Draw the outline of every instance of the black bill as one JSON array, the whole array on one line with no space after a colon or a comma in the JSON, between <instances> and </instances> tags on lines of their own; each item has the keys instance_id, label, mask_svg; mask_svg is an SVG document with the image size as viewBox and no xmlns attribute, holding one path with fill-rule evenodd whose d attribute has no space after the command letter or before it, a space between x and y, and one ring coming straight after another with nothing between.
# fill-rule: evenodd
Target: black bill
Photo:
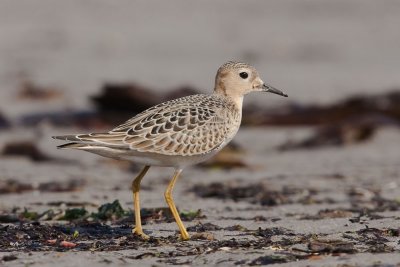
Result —
<instances>
[{"instance_id":1,"label":"black bill","mask_svg":"<svg viewBox=\"0 0 400 267\"><path fill-rule=\"evenodd\" d=\"M263 84L263 88L262 86L264 92L267 92L272 93L286 97L288 97L288 95L281 91L267 84Z\"/></svg>"}]
</instances>

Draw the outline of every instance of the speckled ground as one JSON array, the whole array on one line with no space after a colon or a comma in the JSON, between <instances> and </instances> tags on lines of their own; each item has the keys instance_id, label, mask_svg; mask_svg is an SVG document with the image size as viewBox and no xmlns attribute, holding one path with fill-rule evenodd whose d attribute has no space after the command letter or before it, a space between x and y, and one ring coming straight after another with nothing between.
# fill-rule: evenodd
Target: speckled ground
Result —
<instances>
[{"instance_id":1,"label":"speckled ground","mask_svg":"<svg viewBox=\"0 0 400 267\"><path fill-rule=\"evenodd\" d=\"M157 213L157 209L165 207L162 193L169 178L168 169L152 168L143 182L142 206L146 211L154 214L145 220L144 231L153 237L148 243L130 236L132 215L126 216L121 220L102 220L95 222L38 219L39 224L23 218L24 224L2 225L1 256L14 255L18 258L6 263L18 265L28 264L50 266L56 264L86 263L109 265L141 264L236 265L254 265L272 262L291 265L339 265L343 263L365 265L376 263L394 264L399 262L398 253L400 249L399 238L399 151L393 144L400 141L399 131L394 128L381 129L375 138L367 143L340 148L319 149L312 151L277 152L275 147L289 137L298 138L308 133L306 129L271 128L247 128L240 131L236 140L239 145L245 148L245 153L240 155L246 167L228 170L213 168L190 168L185 171L174 192L176 202L182 213L195 212L201 208L201 215L185 223L196 240L181 243L177 238L177 227L165 210ZM125 210L130 210L132 203L128 186L134 173L125 166L84 153L54 150L54 141L43 136L40 140L40 149L58 159L65 158L66 162L53 162L33 163L25 159L11 158L2 158L1 177L3 181L9 179L23 183L31 182L37 187L18 194L0 194L1 210L8 214L22 214L23 208L40 213L50 209L56 212L78 207L83 207L94 213L100 205L118 199ZM50 182L63 184L71 179L83 181L77 185L78 191L55 192L40 185ZM76 248L65 248L60 243L63 239L77 244ZM56 244L48 244L47 240L58 239ZM6 245L5 236L15 243ZM1 141L12 138L5 133ZM75 230L79 232L79 237L72 237ZM17 129L11 136L19 135Z\"/></svg>"},{"instance_id":2,"label":"speckled ground","mask_svg":"<svg viewBox=\"0 0 400 267\"><path fill-rule=\"evenodd\" d=\"M164 93L177 86L187 84L207 93L211 89L216 69L225 61L233 59L245 60L255 65L265 80L288 93L294 103L330 103L356 93L381 93L399 86L399 1L345 0L328 2L287 0L277 1L203 1L199 2L175 1L128 2L92 1L6 0L0 2L0 123L2 116L10 121L13 127L0 130L0 150L13 141L32 141L43 154L36 154L38 161L16 156L0 156L0 265L11 266L163 266L167 265L208 266L239 266L276 264L280 266L400 266L399 228L400 224L400 168L399 129L394 126L380 128L372 138L363 143L320 148L279 151L277 147L291 140L302 140L313 132L313 128L242 128L235 140L243 150L235 161L236 168L210 167L193 167L185 170L174 191L175 200L180 211L187 216L185 223L194 239L187 242L177 240L177 227L165 209L163 192L173 170L152 167L143 182L142 206L146 215L144 229L152 238L148 243L130 236L132 221L130 184L138 168L78 151L60 151L55 148L58 143L49 137L53 135L87 131L70 127L56 128L45 121L34 128L25 127L22 117L33 113L48 112L72 112L93 109L88 96L97 94L104 82L137 82ZM21 98L21 86L28 82L60 95L47 100ZM247 98L244 105L260 104L270 106L286 104L287 99L254 95ZM98 207L119 200L122 209L100 219ZM67 219L64 212L84 208L85 215Z\"/></svg>"}]
</instances>

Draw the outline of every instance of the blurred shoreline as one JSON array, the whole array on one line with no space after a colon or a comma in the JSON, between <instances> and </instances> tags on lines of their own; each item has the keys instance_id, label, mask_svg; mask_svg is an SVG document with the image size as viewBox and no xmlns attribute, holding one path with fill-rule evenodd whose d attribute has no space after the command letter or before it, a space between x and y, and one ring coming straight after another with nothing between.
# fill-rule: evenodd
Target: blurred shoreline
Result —
<instances>
[{"instance_id":1,"label":"blurred shoreline","mask_svg":"<svg viewBox=\"0 0 400 267\"><path fill-rule=\"evenodd\" d=\"M353 94L378 93L400 86L398 45L400 40L397 27L400 23L400 3L396 1L353 0L347 1L321 2L317 0L301 2L295 0L242 2L238 1L205 1L189 4L181 0L167 3L163 1L110 3L103 0L94 2L37 0L33 1L13 1L8 0L0 2L0 55L0 109L11 117L26 109L23 104L14 101L15 91L24 81L28 80L43 87L56 87L61 89L66 101L57 104L66 108L81 109L88 105L88 96L96 94L104 82L123 83L137 82L160 92L186 84L197 88L205 94L211 91L216 70L225 61L234 59L243 60L255 65L265 81L288 92L291 98L301 103L328 104ZM253 96L248 97L246 102L273 106L283 104L284 100ZM208 5L214 6L211 13Z\"/></svg>"},{"instance_id":2,"label":"blurred shoreline","mask_svg":"<svg viewBox=\"0 0 400 267\"><path fill-rule=\"evenodd\" d=\"M317 0L242 1L238 0L206 1L106 1L3 0L0 6L0 265L21 266L119 266L134 265L247 266L274 264L281 266L399 266L400 156L400 56L399 49L400 1L350 0L321 1ZM56 149L60 143L50 137L54 135L106 131L150 106L171 99L197 93L211 93L217 68L227 60L241 60L254 65L264 81L288 93L289 98L275 97L269 94L252 94L245 97L243 125L234 140L215 157L204 163L185 169L174 191L175 201L193 239L182 243L177 237L176 226L166 208L163 193L172 175L171 168L152 167L144 180L141 197L144 231L152 237L148 242L131 235L133 221L131 183L139 168L135 163L116 161L77 151Z\"/></svg>"}]
</instances>

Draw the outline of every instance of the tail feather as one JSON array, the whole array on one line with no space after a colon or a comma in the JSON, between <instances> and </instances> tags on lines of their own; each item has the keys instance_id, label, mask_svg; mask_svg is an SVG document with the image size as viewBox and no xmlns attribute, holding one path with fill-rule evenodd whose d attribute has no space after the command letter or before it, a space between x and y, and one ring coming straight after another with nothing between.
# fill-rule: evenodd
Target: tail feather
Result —
<instances>
[{"instance_id":1,"label":"tail feather","mask_svg":"<svg viewBox=\"0 0 400 267\"><path fill-rule=\"evenodd\" d=\"M127 144L123 141L126 135L120 134L98 133L93 133L91 134L66 135L56 136L52 136L53 139L67 141L78 144L95 145L103 146L108 147L117 147L126 148Z\"/></svg>"},{"instance_id":2,"label":"tail feather","mask_svg":"<svg viewBox=\"0 0 400 267\"><path fill-rule=\"evenodd\" d=\"M80 142L83 140L81 140L75 135L63 135L61 136L52 136L53 139L68 141L76 142Z\"/></svg>"},{"instance_id":3,"label":"tail feather","mask_svg":"<svg viewBox=\"0 0 400 267\"><path fill-rule=\"evenodd\" d=\"M123 159L125 154L126 150L122 149L103 146L93 145L83 143L71 142L72 143L68 143L58 146L57 147L57 148L62 149L76 149L81 150L100 155L101 156L107 157L115 159Z\"/></svg>"},{"instance_id":4,"label":"tail feather","mask_svg":"<svg viewBox=\"0 0 400 267\"><path fill-rule=\"evenodd\" d=\"M71 142L73 143L68 143L61 145L57 146L58 149L81 149L87 145L79 143Z\"/></svg>"}]
</instances>

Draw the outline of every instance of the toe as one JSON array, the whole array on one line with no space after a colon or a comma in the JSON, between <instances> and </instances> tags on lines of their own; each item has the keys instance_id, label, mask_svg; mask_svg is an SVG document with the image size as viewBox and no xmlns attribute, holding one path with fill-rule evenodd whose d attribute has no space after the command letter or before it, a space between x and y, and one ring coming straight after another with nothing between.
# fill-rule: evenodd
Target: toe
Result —
<instances>
[{"instance_id":1,"label":"toe","mask_svg":"<svg viewBox=\"0 0 400 267\"><path fill-rule=\"evenodd\" d=\"M133 234L138 236L144 240L148 240L151 238L147 235L142 231L135 230L137 229L135 227L132 231Z\"/></svg>"}]
</instances>

